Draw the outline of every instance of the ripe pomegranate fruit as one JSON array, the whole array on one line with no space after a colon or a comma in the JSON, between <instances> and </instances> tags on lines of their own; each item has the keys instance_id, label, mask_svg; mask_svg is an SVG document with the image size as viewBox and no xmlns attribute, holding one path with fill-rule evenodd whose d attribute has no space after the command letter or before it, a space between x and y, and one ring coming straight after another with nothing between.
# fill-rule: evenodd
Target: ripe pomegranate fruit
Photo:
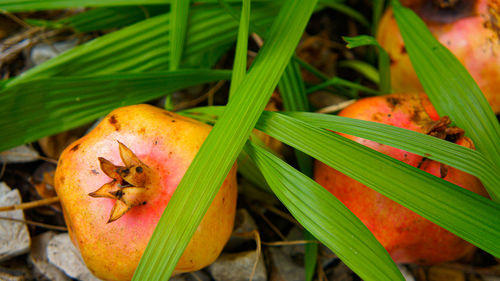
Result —
<instances>
[{"instance_id":1,"label":"ripe pomegranate fruit","mask_svg":"<svg viewBox=\"0 0 500 281\"><path fill-rule=\"evenodd\" d=\"M474 249L474 246L410 210L321 162L316 161L314 177L317 182L328 190L349 208L371 231L378 240L387 250L396 263L409 263L432 264L458 259ZM472 141L464 136L464 131L456 127L449 127L450 121L447 117L440 118L425 94L393 94L362 99L342 110L338 115L347 117L383 123L427 134L450 141L469 148L474 148ZM340 134L348 138L455 184L484 196L488 196L479 180L474 177L459 170L421 156L372 141L352 136Z\"/></svg>"},{"instance_id":2,"label":"ripe pomegranate fruit","mask_svg":"<svg viewBox=\"0 0 500 281\"><path fill-rule=\"evenodd\" d=\"M500 113L500 93L497 89L500 75L500 1L496 0L406 0L401 3L414 10L424 21L434 36L455 55L471 74L487 99L495 113ZM391 8L387 9L378 26L377 39L391 57L391 76L392 86L395 92L422 92L423 88L419 81L411 63Z\"/></svg>"},{"instance_id":3,"label":"ripe pomegranate fruit","mask_svg":"<svg viewBox=\"0 0 500 281\"><path fill-rule=\"evenodd\" d=\"M136 105L119 108L113 111L92 131L66 148L60 157L55 176L55 188L60 199L69 233L73 242L80 251L87 266L98 277L105 280L130 280L161 215L188 167L211 129L209 125L148 105ZM237 193L236 169L234 165L211 205L177 265L175 271L177 273L197 270L213 262L218 256L231 234L234 222Z\"/></svg>"}]
</instances>

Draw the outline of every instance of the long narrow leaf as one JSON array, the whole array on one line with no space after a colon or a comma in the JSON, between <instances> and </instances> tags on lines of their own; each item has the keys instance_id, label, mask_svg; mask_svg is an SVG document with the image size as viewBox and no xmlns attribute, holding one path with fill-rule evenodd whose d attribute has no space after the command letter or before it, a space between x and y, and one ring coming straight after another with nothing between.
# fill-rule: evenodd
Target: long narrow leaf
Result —
<instances>
[{"instance_id":1,"label":"long narrow leaf","mask_svg":"<svg viewBox=\"0 0 500 281\"><path fill-rule=\"evenodd\" d=\"M449 115L473 140L478 150L500 167L500 125L487 101L476 83L465 68L451 52L434 38L424 23L412 10L405 8L397 1L392 1L395 16L413 66L425 90L433 104L441 115Z\"/></svg>"},{"instance_id":2,"label":"long narrow leaf","mask_svg":"<svg viewBox=\"0 0 500 281\"><path fill-rule=\"evenodd\" d=\"M247 145L245 149L251 156L264 175L270 187L279 199L299 222L324 244L330 248L345 263L364 280L404 280L388 253L358 218L337 199L325 189L308 177L300 173L278 158L271 153L255 145Z\"/></svg>"},{"instance_id":3,"label":"long narrow leaf","mask_svg":"<svg viewBox=\"0 0 500 281\"><path fill-rule=\"evenodd\" d=\"M292 57L279 83L279 87L285 111L310 111L309 101L308 100L303 79L300 70L299 65ZM310 243L305 245L305 261L306 281L312 280L316 268L317 260L318 245L315 243ZM313 159L301 151L297 150L294 150L298 165L302 173L310 177L312 176ZM305 236L313 240L316 238L305 229Z\"/></svg>"},{"instance_id":4,"label":"long narrow leaf","mask_svg":"<svg viewBox=\"0 0 500 281\"><path fill-rule=\"evenodd\" d=\"M270 31L266 42L255 61L253 67L238 88L229 102L224 114L216 124L207 138L178 186L158 224L138 266L134 276L134 280L166 280L170 275L201 220L238 155L256 122L292 55L314 8L316 1L288 1L283 6Z\"/></svg>"},{"instance_id":5,"label":"long narrow leaf","mask_svg":"<svg viewBox=\"0 0 500 281\"><path fill-rule=\"evenodd\" d=\"M313 157L410 209L490 253L496 256L500 256L500 245L497 240L500 235L500 204L457 186L409 165L329 131L323 130L293 118L280 114L265 111L257 124L257 128L286 143L309 154Z\"/></svg>"},{"instance_id":6,"label":"long narrow leaf","mask_svg":"<svg viewBox=\"0 0 500 281\"><path fill-rule=\"evenodd\" d=\"M231 97L244 78L246 74L247 66L247 60L248 42L250 19L250 14L251 0L244 0L243 3L239 26L237 42L232 76L230 89L229 96Z\"/></svg>"},{"instance_id":7,"label":"long narrow leaf","mask_svg":"<svg viewBox=\"0 0 500 281\"><path fill-rule=\"evenodd\" d=\"M172 26L170 34L171 38L169 44L170 42L171 49L169 53L170 59L170 65L169 63L170 70L174 70L178 69L181 61L182 56L182 52L184 48L184 44L185 40L188 21L189 12L190 0L172 0L171 5L171 24Z\"/></svg>"},{"instance_id":8,"label":"long narrow leaf","mask_svg":"<svg viewBox=\"0 0 500 281\"><path fill-rule=\"evenodd\" d=\"M169 70L169 64L168 55L170 51L169 37L171 16L170 13L145 20L121 30L105 35L85 44L72 49L57 57L27 71L9 82L8 86L31 79L56 76L89 75L107 74L117 72L136 72L156 70ZM222 51L235 42L238 24L217 5L206 4L196 6L191 9L190 22L186 37L183 67L211 67L200 62L207 56L211 56L210 61L214 61L213 54L214 50ZM268 26L274 18L276 5L272 3L257 5L253 11L251 20L263 25Z\"/></svg>"},{"instance_id":9,"label":"long narrow leaf","mask_svg":"<svg viewBox=\"0 0 500 281\"><path fill-rule=\"evenodd\" d=\"M163 72L141 73L107 75L88 77L73 77L41 79L18 84L0 92L0 151L28 142L90 122L117 107L148 101L176 90L199 84L230 78L230 72L217 70L180 70L173 72Z\"/></svg>"}]
</instances>

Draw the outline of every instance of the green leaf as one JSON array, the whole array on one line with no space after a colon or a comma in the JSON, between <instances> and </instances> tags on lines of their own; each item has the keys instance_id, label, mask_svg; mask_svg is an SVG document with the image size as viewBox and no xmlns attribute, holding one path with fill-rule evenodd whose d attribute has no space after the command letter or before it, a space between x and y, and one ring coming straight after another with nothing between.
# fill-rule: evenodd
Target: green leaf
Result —
<instances>
[{"instance_id":1,"label":"green leaf","mask_svg":"<svg viewBox=\"0 0 500 281\"><path fill-rule=\"evenodd\" d=\"M380 94L387 94L391 92L390 63L390 59L388 54L377 41L374 37L366 35L362 35L354 37L342 37L348 43L347 46L348 48L352 48L369 45L377 47L378 51L379 78Z\"/></svg>"},{"instance_id":2,"label":"green leaf","mask_svg":"<svg viewBox=\"0 0 500 281\"><path fill-rule=\"evenodd\" d=\"M158 224L138 266L134 276L134 280L164 280L168 279L193 234L242 148L291 57L298 42L313 11L316 1L289 1L284 3L279 14L269 32L266 43L260 51L251 69L230 100L224 113L210 133L178 186Z\"/></svg>"},{"instance_id":3,"label":"green leaf","mask_svg":"<svg viewBox=\"0 0 500 281\"><path fill-rule=\"evenodd\" d=\"M500 204L404 163L332 132L312 126L304 122L282 114L270 112L264 112L258 122L256 128L261 130L281 141L301 150L342 173L356 180L439 225L495 256L500 256L500 245L497 240L500 235Z\"/></svg>"},{"instance_id":4,"label":"green leaf","mask_svg":"<svg viewBox=\"0 0 500 281\"><path fill-rule=\"evenodd\" d=\"M117 107L148 101L176 90L204 83L230 78L230 72L217 70L181 70L172 72L127 73L86 77L63 77L34 80L16 85L0 91L0 139L0 151L25 143L90 122Z\"/></svg>"},{"instance_id":5,"label":"green leaf","mask_svg":"<svg viewBox=\"0 0 500 281\"><path fill-rule=\"evenodd\" d=\"M188 22L190 0L172 0L171 5L171 26L172 24L170 35L171 37L170 42L169 63L170 70L174 70L178 69L181 61L184 44Z\"/></svg>"},{"instance_id":6,"label":"green leaf","mask_svg":"<svg viewBox=\"0 0 500 281\"><path fill-rule=\"evenodd\" d=\"M476 148L500 168L500 125L487 101L476 83L464 67L449 50L437 41L420 18L411 10L403 7L398 1L392 1L395 16L411 61L420 81L434 106L441 115L448 115L457 125L465 130L467 135L474 141Z\"/></svg>"},{"instance_id":7,"label":"green leaf","mask_svg":"<svg viewBox=\"0 0 500 281\"><path fill-rule=\"evenodd\" d=\"M366 78L372 82L378 85L379 85L380 79L378 70L375 68L370 64L363 61L357 60L343 60L345 61L340 61L338 64L339 67L345 67L350 68L358 72L364 76Z\"/></svg>"},{"instance_id":8,"label":"green leaf","mask_svg":"<svg viewBox=\"0 0 500 281\"><path fill-rule=\"evenodd\" d=\"M372 35L375 36L377 31L381 16L384 10L385 2L385 0L375 0L373 1L372 20Z\"/></svg>"},{"instance_id":9,"label":"green leaf","mask_svg":"<svg viewBox=\"0 0 500 281\"><path fill-rule=\"evenodd\" d=\"M370 24L363 14L347 5L342 3L341 4L339 0L322 0L321 3L322 4L340 12L359 22L363 27L369 28Z\"/></svg>"},{"instance_id":10,"label":"green leaf","mask_svg":"<svg viewBox=\"0 0 500 281\"><path fill-rule=\"evenodd\" d=\"M310 111L309 101L308 100L303 79L300 71L299 64L292 57L279 83L279 87L285 111ZM317 244L306 244L305 249L305 269L306 273L305 280L309 281L313 278L317 262L317 253L318 249ZM313 159L299 150L294 150L298 165L302 173L310 177L312 176ZM305 235L312 240L317 240L305 230Z\"/></svg>"},{"instance_id":11,"label":"green leaf","mask_svg":"<svg viewBox=\"0 0 500 281\"><path fill-rule=\"evenodd\" d=\"M339 77L336 76L324 82L312 87L308 88L307 91L308 94L325 88L331 86L341 86L345 87L362 91L367 93L374 94L379 94L379 91L377 91L367 87L351 81L343 79ZM357 98L357 96L352 95L349 97L353 98Z\"/></svg>"},{"instance_id":12,"label":"green leaf","mask_svg":"<svg viewBox=\"0 0 500 281\"><path fill-rule=\"evenodd\" d=\"M334 131L343 133L371 140L417 154L456 168L475 176L480 179L490 194L494 195L494 198L500 196L500 178L497 176L500 172L490 160L483 156L480 152L463 147L441 139L389 125L344 117L324 114L310 113L291 112L285 114L303 121L311 125Z\"/></svg>"},{"instance_id":13,"label":"green leaf","mask_svg":"<svg viewBox=\"0 0 500 281\"><path fill-rule=\"evenodd\" d=\"M171 6L167 5L149 5L145 6L102 7L88 10L66 18L54 22L62 27L70 27L79 32L87 32L103 30L115 28L119 28L133 24L145 19L169 12Z\"/></svg>"},{"instance_id":14,"label":"green leaf","mask_svg":"<svg viewBox=\"0 0 500 281\"><path fill-rule=\"evenodd\" d=\"M156 70L169 70L169 64L168 56L170 49L169 38L171 15L169 13L151 18L109 34L100 37L66 52L40 65L29 70L10 81L9 86L31 79L56 76L79 76L107 74L119 72L140 72ZM219 5L211 4L206 4L193 7L190 14L190 24L187 32L182 67L187 68L210 67L215 61L229 46L235 42L238 25ZM253 6L252 20L266 26L270 24L276 15L276 3L262 4ZM214 52L219 55L214 57ZM205 61L212 63L207 65Z\"/></svg>"},{"instance_id":15,"label":"green leaf","mask_svg":"<svg viewBox=\"0 0 500 281\"><path fill-rule=\"evenodd\" d=\"M329 192L311 179L300 173L278 158L271 153L255 145L245 147L245 149L263 173L269 185L275 194L297 220L317 238L328 247L347 265L364 280L404 280L396 266L387 252L372 234L354 214Z\"/></svg>"},{"instance_id":16,"label":"green leaf","mask_svg":"<svg viewBox=\"0 0 500 281\"><path fill-rule=\"evenodd\" d=\"M246 74L247 68L247 59L248 41L250 21L250 14L251 0L244 0L240 19L237 42L233 70L233 75L231 81L229 96L231 97L244 78Z\"/></svg>"}]
</instances>

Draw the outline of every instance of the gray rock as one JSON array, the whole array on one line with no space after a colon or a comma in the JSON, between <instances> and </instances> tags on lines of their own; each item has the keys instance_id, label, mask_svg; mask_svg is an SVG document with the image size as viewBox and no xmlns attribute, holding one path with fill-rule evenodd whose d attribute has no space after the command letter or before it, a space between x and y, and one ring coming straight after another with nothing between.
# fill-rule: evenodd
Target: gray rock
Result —
<instances>
[{"instance_id":1,"label":"gray rock","mask_svg":"<svg viewBox=\"0 0 500 281\"><path fill-rule=\"evenodd\" d=\"M26 258L23 256L19 256L0 263L0 280L5 281L30 281L34 280L33 274L31 269L28 263L26 263Z\"/></svg>"},{"instance_id":2,"label":"gray rock","mask_svg":"<svg viewBox=\"0 0 500 281\"><path fill-rule=\"evenodd\" d=\"M30 251L30 254L28 258L30 263L34 265L36 275L43 276L49 280L58 281L67 281L72 280L55 266L48 261L47 252L46 250L49 242L56 234L55 232L49 231L35 237L33 239Z\"/></svg>"},{"instance_id":3,"label":"gray rock","mask_svg":"<svg viewBox=\"0 0 500 281\"><path fill-rule=\"evenodd\" d=\"M226 245L225 250L231 252L237 251L242 244L249 240L253 240L254 238L250 236L248 237L241 237L237 234L247 233L258 229L256 224L254 220L246 209L238 209L236 213L233 234L230 239Z\"/></svg>"},{"instance_id":4,"label":"gray rock","mask_svg":"<svg viewBox=\"0 0 500 281\"><path fill-rule=\"evenodd\" d=\"M203 271L198 271L194 272L186 273L174 276L169 279L171 281L209 281L212 279L211 278L208 274Z\"/></svg>"},{"instance_id":5,"label":"gray rock","mask_svg":"<svg viewBox=\"0 0 500 281\"><path fill-rule=\"evenodd\" d=\"M47 249L47 253L49 261L60 269L64 271L67 275L73 278L83 281L99 281L99 279L92 275L86 266L79 252L76 248L71 241L69 235L66 233L55 235L49 242Z\"/></svg>"},{"instance_id":6,"label":"gray rock","mask_svg":"<svg viewBox=\"0 0 500 281\"><path fill-rule=\"evenodd\" d=\"M208 269L208 270L216 281L248 281L251 275L252 270L256 261L257 255L256 251L249 251L232 254L223 253ZM267 274L263 259L261 254L258 260L257 266L253 278L250 280L257 281L267 281Z\"/></svg>"},{"instance_id":7,"label":"gray rock","mask_svg":"<svg viewBox=\"0 0 500 281\"><path fill-rule=\"evenodd\" d=\"M77 45L78 41L76 39L74 40L57 42L53 44L49 45L45 43L38 44L32 48L31 53L31 60L33 64L38 65L50 59L55 57L59 54L63 52L72 48Z\"/></svg>"},{"instance_id":8,"label":"gray rock","mask_svg":"<svg viewBox=\"0 0 500 281\"><path fill-rule=\"evenodd\" d=\"M5 163L3 162L10 163L23 163L35 161L39 159L39 154L33 147L26 145L21 145L0 153L0 162Z\"/></svg>"},{"instance_id":9,"label":"gray rock","mask_svg":"<svg viewBox=\"0 0 500 281\"><path fill-rule=\"evenodd\" d=\"M28 252L30 245L30 238L27 226L26 224L15 221L4 220L0 220L0 261L8 259L14 256L20 255ZM0 185L0 206L7 206L19 204L21 203L21 197L19 192L17 189L11 190L5 183L1 182ZM15 211L2 212L0 215L3 217L19 220L24 220L24 214L22 210L13 210Z\"/></svg>"},{"instance_id":10,"label":"gray rock","mask_svg":"<svg viewBox=\"0 0 500 281\"><path fill-rule=\"evenodd\" d=\"M305 280L305 271L304 267L293 262L289 256L283 252L283 250L279 248L271 247L269 249L273 266L273 269L271 273L271 280L276 281L301 281Z\"/></svg>"}]
</instances>

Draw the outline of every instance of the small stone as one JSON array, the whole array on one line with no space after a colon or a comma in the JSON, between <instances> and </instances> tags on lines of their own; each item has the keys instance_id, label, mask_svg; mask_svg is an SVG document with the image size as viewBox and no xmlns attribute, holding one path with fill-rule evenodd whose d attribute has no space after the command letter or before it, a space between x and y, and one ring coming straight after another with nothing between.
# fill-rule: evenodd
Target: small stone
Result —
<instances>
[{"instance_id":1,"label":"small stone","mask_svg":"<svg viewBox=\"0 0 500 281\"><path fill-rule=\"evenodd\" d=\"M5 163L22 163L31 162L35 161L39 159L39 154L33 147L26 145L21 145L0 153L0 162Z\"/></svg>"},{"instance_id":2,"label":"small stone","mask_svg":"<svg viewBox=\"0 0 500 281\"><path fill-rule=\"evenodd\" d=\"M428 280L431 281L439 281L443 280L454 281L465 281L465 276L464 272L456 269L449 268L438 266L433 266L429 269L428 274Z\"/></svg>"},{"instance_id":3,"label":"small stone","mask_svg":"<svg viewBox=\"0 0 500 281\"><path fill-rule=\"evenodd\" d=\"M12 258L8 260L1 263L0 266L0 280L5 281L29 281L34 280L32 270L26 261L25 256L17 256L19 257Z\"/></svg>"},{"instance_id":4,"label":"small stone","mask_svg":"<svg viewBox=\"0 0 500 281\"><path fill-rule=\"evenodd\" d=\"M0 220L0 262L15 256L23 254L28 252L30 245L30 237L26 224L16 221L4 220ZM19 192L17 189L11 190L4 182L0 182L0 206L7 206L16 205L21 203L21 197ZM8 218L24 221L24 214L22 210L13 210L15 211L2 212L1 216Z\"/></svg>"},{"instance_id":5,"label":"small stone","mask_svg":"<svg viewBox=\"0 0 500 281\"><path fill-rule=\"evenodd\" d=\"M304 266L299 265L293 262L290 257L283 252L280 248L275 248L271 247L270 249L271 260L273 265L273 269L271 273L271 281L300 281L305 280L305 271Z\"/></svg>"},{"instance_id":6,"label":"small stone","mask_svg":"<svg viewBox=\"0 0 500 281\"><path fill-rule=\"evenodd\" d=\"M67 281L72 280L65 275L62 271L48 261L47 252L46 250L49 242L56 234L55 232L49 231L35 237L33 239L30 251L29 260L34 266L36 275L43 276L49 280L58 281ZM42 279L41 277L36 279Z\"/></svg>"},{"instance_id":7,"label":"small stone","mask_svg":"<svg viewBox=\"0 0 500 281\"><path fill-rule=\"evenodd\" d=\"M32 48L31 53L31 60L36 66L46 61L55 57L61 53L72 48L78 44L77 39L74 40L57 42L53 44L49 45L45 43L38 44Z\"/></svg>"},{"instance_id":8,"label":"small stone","mask_svg":"<svg viewBox=\"0 0 500 281\"><path fill-rule=\"evenodd\" d=\"M405 279L407 281L415 281L415 278L409 269L405 266L401 264L396 265Z\"/></svg>"},{"instance_id":9,"label":"small stone","mask_svg":"<svg viewBox=\"0 0 500 281\"><path fill-rule=\"evenodd\" d=\"M213 264L209 266L208 270L216 281L248 281L251 275L257 256L256 250L231 254L223 253ZM257 266L253 278L250 280L257 281L267 281L267 273L262 256L259 256Z\"/></svg>"},{"instance_id":10,"label":"small stone","mask_svg":"<svg viewBox=\"0 0 500 281\"><path fill-rule=\"evenodd\" d=\"M206 273L203 271L197 271L195 272L191 272L178 275L174 276L169 279L169 281L208 281L212 280L210 276Z\"/></svg>"},{"instance_id":11,"label":"small stone","mask_svg":"<svg viewBox=\"0 0 500 281\"><path fill-rule=\"evenodd\" d=\"M247 237L241 237L237 235L239 234L248 233L254 230L258 229L255 221L250 214L246 209L238 209L236 213L233 234L228 242L225 247L225 250L229 252L234 252L241 248L240 247L246 242L255 239L251 236Z\"/></svg>"},{"instance_id":12,"label":"small stone","mask_svg":"<svg viewBox=\"0 0 500 281\"><path fill-rule=\"evenodd\" d=\"M92 275L86 266L79 252L75 247L71 241L68 233L63 233L55 236L50 240L47 249L47 253L49 261L60 269L64 271L69 277L77 279L83 281L99 281L99 279Z\"/></svg>"}]
</instances>

